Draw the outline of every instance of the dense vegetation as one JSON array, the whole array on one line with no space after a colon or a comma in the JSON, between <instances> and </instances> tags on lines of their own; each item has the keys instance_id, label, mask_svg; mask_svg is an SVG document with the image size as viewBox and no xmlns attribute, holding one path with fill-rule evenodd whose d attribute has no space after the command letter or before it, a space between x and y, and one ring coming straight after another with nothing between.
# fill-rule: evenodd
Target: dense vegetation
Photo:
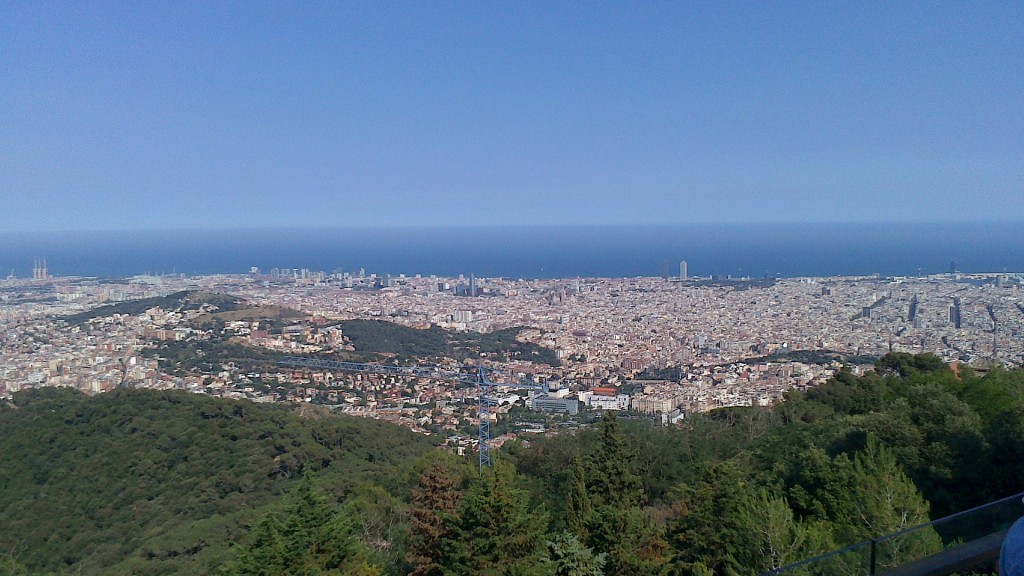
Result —
<instances>
[{"instance_id":1,"label":"dense vegetation","mask_svg":"<svg viewBox=\"0 0 1024 576\"><path fill-rule=\"evenodd\" d=\"M728 408L689 418L682 429L650 427L637 422L624 422L626 448L602 427L568 438L558 437L534 440L529 448L508 449L526 483L553 514L552 530L567 529L614 567L617 547L602 534L615 534L619 541L632 536L631 549L649 551L626 560L648 562L641 567L612 569L609 573L750 574L911 526L1024 490L1024 372L993 371L980 378L964 369L958 376L933 355L890 354L877 362L877 370L858 377L846 370L808 394L791 393L785 402L773 408ZM940 547L942 535L925 530L879 558L881 568ZM622 460L630 465L609 475L613 461ZM634 517L611 518L632 508ZM615 495L605 513L595 503L608 502Z\"/></svg>"},{"instance_id":2,"label":"dense vegetation","mask_svg":"<svg viewBox=\"0 0 1024 576\"><path fill-rule=\"evenodd\" d=\"M0 546L17 551L8 563L15 570L52 571L65 568L88 574L201 573L216 566L223 574L613 575L682 574L749 575L1024 490L1024 372L993 371L979 378L965 369L957 374L932 355L891 354L878 361L876 371L860 377L845 371L809 394L794 393L774 408L730 408L688 418L683 428L665 428L608 414L589 430L506 445L482 475L469 460L430 451L404 432L372 423L369 431L336 432L355 423L329 417L300 419L281 409L174 394L121 391L89 399L65 392L45 391L16 396L17 407L0 410ZM878 552L880 569L942 548L953 536L927 529ZM832 566L825 573L857 573Z\"/></svg>"},{"instance_id":3,"label":"dense vegetation","mask_svg":"<svg viewBox=\"0 0 1024 576\"><path fill-rule=\"evenodd\" d=\"M225 294L196 291L182 291L166 296L121 302L66 316L62 319L70 325L84 324L94 319L122 315L137 315L157 306L169 311L205 310L189 326L208 331L203 339L190 339L183 341L160 341L143 352L144 356L161 358L161 369L176 375L217 373L230 363L244 371L265 372L285 354L246 344L224 328L227 322L243 320L260 321L261 327L279 335L288 322L305 319L306 315L298 311L278 306L246 306L239 298ZM356 351L335 351L316 355L334 360L372 362L388 359L406 364L442 358L463 359L487 357L501 361L524 360L555 366L560 364L555 351L529 342L520 342L517 337L523 328L508 328L487 333L449 331L435 325L420 330L381 320L357 320L337 322Z\"/></svg>"},{"instance_id":4,"label":"dense vegetation","mask_svg":"<svg viewBox=\"0 0 1024 576\"><path fill-rule=\"evenodd\" d=\"M182 376L190 374L216 374L230 364L245 372L264 372L277 370L276 362L288 355L271 349L249 345L240 339L227 336L219 336L204 340L186 340L180 341L168 340L155 342L152 347L143 349L140 354L145 357L155 357L160 359L160 366L163 371L175 375Z\"/></svg>"},{"instance_id":5,"label":"dense vegetation","mask_svg":"<svg viewBox=\"0 0 1024 576\"><path fill-rule=\"evenodd\" d=\"M811 364L830 364L834 362L839 362L852 365L873 364L879 359L875 356L855 355L848 355L829 350L791 350L787 351L781 351L761 357L746 359L742 363L751 364L765 362L781 362L790 361Z\"/></svg>"},{"instance_id":6,"label":"dense vegetation","mask_svg":"<svg viewBox=\"0 0 1024 576\"><path fill-rule=\"evenodd\" d=\"M85 323L92 319L109 317L117 314L130 315L137 315L155 307L159 307L165 310L198 310L204 305L223 311L238 310L241 306L241 301L237 298L229 295L192 291L180 291L167 296L147 298L116 303L102 306L86 311L66 316L62 319L72 325Z\"/></svg>"},{"instance_id":7,"label":"dense vegetation","mask_svg":"<svg viewBox=\"0 0 1024 576\"><path fill-rule=\"evenodd\" d=\"M309 407L304 418L284 406L237 402L171 391L119 390L91 398L67 389L45 388L16 393L12 405L0 407L0 549L32 573L131 574L207 574L232 557L232 544L243 540L250 525L308 472L335 498L377 492L405 494L404 465L433 450L427 438L381 422L317 413Z\"/></svg>"},{"instance_id":8,"label":"dense vegetation","mask_svg":"<svg viewBox=\"0 0 1024 576\"><path fill-rule=\"evenodd\" d=\"M484 333L470 331L460 332L445 330L435 325L422 330L380 320L350 320L341 322L340 326L357 351L393 354L407 358L429 358L446 357L461 360L486 356L501 360L526 360L556 366L560 364L553 350L531 343L518 341L517 337L523 328L511 328Z\"/></svg>"},{"instance_id":9,"label":"dense vegetation","mask_svg":"<svg viewBox=\"0 0 1024 576\"><path fill-rule=\"evenodd\" d=\"M512 328L485 333L448 331L435 326L425 330L419 330L384 321L370 320L351 320L338 323L353 344L355 351L337 351L310 355L333 360L363 362L378 362L388 360L393 363L412 365L422 360L435 360L442 357L463 360L470 358L488 357L500 360L520 359L558 366L558 360L554 350L516 340L521 328ZM244 372L264 372L276 370L276 362L289 354L251 345L227 332L215 330L206 340L159 341L141 352L143 356L160 358L162 370L177 375L217 373L230 364ZM214 326L219 315L205 315L207 319L211 318Z\"/></svg>"},{"instance_id":10,"label":"dense vegetation","mask_svg":"<svg viewBox=\"0 0 1024 576\"><path fill-rule=\"evenodd\" d=\"M193 320L192 325L200 329L221 329L226 322L243 321L259 321L273 333L280 333L281 328L289 321L294 321L307 318L306 314L291 308L273 305L255 306L243 308L229 308L224 310L202 314Z\"/></svg>"}]
</instances>

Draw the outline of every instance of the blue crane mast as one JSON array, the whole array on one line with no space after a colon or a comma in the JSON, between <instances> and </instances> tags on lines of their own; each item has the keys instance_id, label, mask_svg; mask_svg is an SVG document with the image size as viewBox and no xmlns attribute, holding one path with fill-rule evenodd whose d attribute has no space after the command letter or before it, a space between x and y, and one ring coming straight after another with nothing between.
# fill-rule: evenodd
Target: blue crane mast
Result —
<instances>
[{"instance_id":1,"label":"blue crane mast","mask_svg":"<svg viewBox=\"0 0 1024 576\"><path fill-rule=\"evenodd\" d=\"M500 374L501 372L478 365L461 366L452 368L436 366L395 366L367 363L346 362L295 356L291 356L280 359L277 364L281 366L321 370L359 372L435 379L476 386L477 396L478 446L480 471L491 465L491 450L490 419L495 402L490 393L490 389L496 386L507 386L520 389L542 390L543 387L525 379L515 382L511 374L504 373L503 382L496 382L491 379L491 374Z\"/></svg>"}]
</instances>

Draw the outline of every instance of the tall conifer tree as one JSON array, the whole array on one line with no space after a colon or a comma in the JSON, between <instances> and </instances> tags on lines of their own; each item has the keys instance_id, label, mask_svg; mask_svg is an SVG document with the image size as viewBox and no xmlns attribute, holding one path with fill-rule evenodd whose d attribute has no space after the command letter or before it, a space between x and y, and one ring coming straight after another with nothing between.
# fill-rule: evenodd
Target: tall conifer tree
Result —
<instances>
[{"instance_id":1,"label":"tall conifer tree","mask_svg":"<svg viewBox=\"0 0 1024 576\"><path fill-rule=\"evenodd\" d=\"M567 524L570 531L582 542L588 541L589 533L587 526L588 519L592 512L592 508L586 481L586 470L582 461L578 456L574 456L571 468L571 477L568 490L566 506Z\"/></svg>"},{"instance_id":2,"label":"tall conifer tree","mask_svg":"<svg viewBox=\"0 0 1024 576\"><path fill-rule=\"evenodd\" d=\"M407 561L412 565L410 576L437 576L443 573L440 564L443 552L442 545L444 540L452 535L453 519L460 497L455 476L449 468L440 463L435 463L420 476L419 483L413 494L412 505L410 512L410 524L411 534Z\"/></svg>"},{"instance_id":3,"label":"tall conifer tree","mask_svg":"<svg viewBox=\"0 0 1024 576\"><path fill-rule=\"evenodd\" d=\"M568 525L593 552L607 554L606 573L612 575L640 575L657 574L662 570L667 559L667 548L658 529L648 518L643 508L645 498L642 481L634 472L633 463L635 455L614 412L607 412L598 424L598 448L581 463L577 461L573 466L583 473L574 472L569 495Z\"/></svg>"},{"instance_id":4,"label":"tall conifer tree","mask_svg":"<svg viewBox=\"0 0 1024 576\"><path fill-rule=\"evenodd\" d=\"M459 502L453 533L443 542L444 552L440 563L444 574L455 576L495 576L499 575L538 576L551 574L551 566L546 562L545 535L548 517L543 507L533 507L528 491L519 487L515 470L509 465L499 461L489 468L470 486Z\"/></svg>"}]
</instances>

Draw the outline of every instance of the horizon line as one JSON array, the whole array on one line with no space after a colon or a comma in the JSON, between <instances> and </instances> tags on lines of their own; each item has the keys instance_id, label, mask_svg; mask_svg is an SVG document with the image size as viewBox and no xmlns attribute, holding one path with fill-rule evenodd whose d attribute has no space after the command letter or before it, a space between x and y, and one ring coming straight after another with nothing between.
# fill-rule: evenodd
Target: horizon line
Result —
<instances>
[{"instance_id":1,"label":"horizon line","mask_svg":"<svg viewBox=\"0 0 1024 576\"><path fill-rule=\"evenodd\" d=\"M840 226L915 225L972 225L995 224L1024 224L1024 217L1016 218L883 220L751 221L688 222L668 223L604 223L470 224L441 224L433 225L411 224L372 224L350 223L339 225L313 225L309 226L295 225L213 226L148 227L136 228L69 228L2 230L0 235L67 233L90 233L107 232L111 233L170 232L223 232L321 230L465 230L488 229L547 229L632 228L729 227L822 226L834 225Z\"/></svg>"}]
</instances>

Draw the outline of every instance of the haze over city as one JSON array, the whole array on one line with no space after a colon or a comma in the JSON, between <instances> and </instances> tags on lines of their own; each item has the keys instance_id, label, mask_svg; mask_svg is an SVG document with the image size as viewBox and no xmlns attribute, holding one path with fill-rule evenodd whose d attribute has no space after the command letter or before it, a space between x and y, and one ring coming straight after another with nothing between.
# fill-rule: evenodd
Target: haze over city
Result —
<instances>
[{"instance_id":1,"label":"haze over city","mask_svg":"<svg viewBox=\"0 0 1024 576\"><path fill-rule=\"evenodd\" d=\"M1024 207L1024 117L1019 106L1024 92L1024 5L1018 2L817 4L465 3L392 4L5 2L0 11L0 231L277 227L650 224L1019 219Z\"/></svg>"}]
</instances>

